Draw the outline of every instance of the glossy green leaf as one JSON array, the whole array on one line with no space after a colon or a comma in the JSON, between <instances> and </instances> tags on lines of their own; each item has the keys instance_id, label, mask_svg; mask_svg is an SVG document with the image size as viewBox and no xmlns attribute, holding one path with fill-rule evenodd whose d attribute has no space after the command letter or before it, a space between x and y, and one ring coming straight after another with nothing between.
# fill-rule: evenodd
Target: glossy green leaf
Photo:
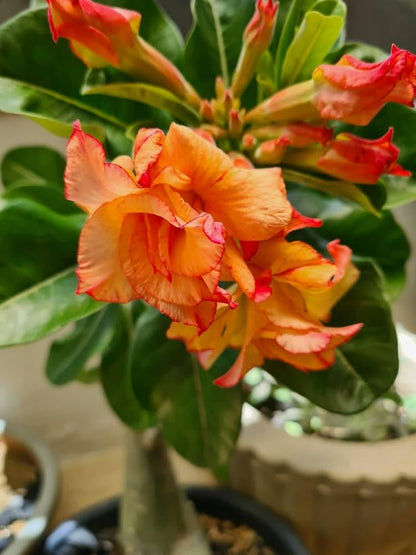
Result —
<instances>
[{"instance_id":1,"label":"glossy green leaf","mask_svg":"<svg viewBox=\"0 0 416 555\"><path fill-rule=\"evenodd\" d=\"M291 169L283 168L283 176L285 181L300 184L312 189L324 192L331 196L354 202L370 213L377 215L380 209L383 205L386 199L384 187L381 186L361 187L351 183L329 178L315 174L311 174Z\"/></svg>"},{"instance_id":2,"label":"glossy green leaf","mask_svg":"<svg viewBox=\"0 0 416 555\"><path fill-rule=\"evenodd\" d=\"M389 306L383 295L381 280L372 263L364 262L359 265L361 273L360 279L354 287L337 305L333 311L331 325L338 326L354 323L358 321L365 323L363 328L354 339L337 350L335 364L328 370L312 372L302 372L278 361L268 361L263 367L279 381L319 405L330 411L348 414L363 410L388 389L394 381L398 371L397 340Z\"/></svg>"},{"instance_id":3,"label":"glossy green leaf","mask_svg":"<svg viewBox=\"0 0 416 555\"><path fill-rule=\"evenodd\" d=\"M85 66L74 56L66 40L60 40L56 45L52 40L47 20L47 12L44 7L24 12L0 26L0 109L6 112L28 116L52 131L62 135L69 135L73 120L80 119L87 130L102 139L105 132L115 151L129 149L130 143L124 136L125 130L129 122L140 120L140 108L133 102L102 97L93 100L81 96L79 91L85 71Z\"/></svg>"},{"instance_id":4,"label":"glossy green leaf","mask_svg":"<svg viewBox=\"0 0 416 555\"><path fill-rule=\"evenodd\" d=\"M315 0L289 0L289 2L283 2L283 10L279 8L277 23L277 33L278 41L275 59L276 77L276 83L278 88L280 88L281 78L281 74L286 53L296 33L296 29L307 9L311 7Z\"/></svg>"},{"instance_id":5,"label":"glossy green leaf","mask_svg":"<svg viewBox=\"0 0 416 555\"><path fill-rule=\"evenodd\" d=\"M382 177L379 181L386 187L387 193L387 198L386 207L392 208L407 204L416 200L416 172L410 177L400 177L387 175Z\"/></svg>"},{"instance_id":6,"label":"glossy green leaf","mask_svg":"<svg viewBox=\"0 0 416 555\"><path fill-rule=\"evenodd\" d=\"M389 297L395 298L404 284L405 272L405 265L410 254L410 249L408 241L402 229L395 220L391 212L384 210L377 216L367 213L351 204L334 199L313 191L306 191L300 187L296 188L292 187L289 193L289 198L298 211L311 217L323 219L323 226L318 229L308 229L301 232L310 236L318 236L328 241L335 239L340 239L342 243L350 246L356 256L372 259L383 272Z\"/></svg>"},{"instance_id":7,"label":"glossy green leaf","mask_svg":"<svg viewBox=\"0 0 416 555\"><path fill-rule=\"evenodd\" d=\"M170 319L148 305L146 305L136 321L132 343L131 360L132 385L138 400L144 407L150 409L155 409L152 398L154 387L163 376L166 371L165 361L169 361L169 366L181 368L186 363L187 355L180 342L167 340L166 332L170 324Z\"/></svg>"},{"instance_id":8,"label":"glossy green leaf","mask_svg":"<svg viewBox=\"0 0 416 555\"><path fill-rule=\"evenodd\" d=\"M186 459L199 466L208 467L217 472L223 473L238 437L240 429L242 402L241 387L237 386L231 389L222 389L212 383L213 379L228 370L232 362L229 353L225 353L209 371L203 370L197 362L195 355L188 355L187 364L182 368L168 369L162 380L156 386L154 396L158 414L163 426L163 433L170 444Z\"/></svg>"},{"instance_id":9,"label":"glossy green leaf","mask_svg":"<svg viewBox=\"0 0 416 555\"><path fill-rule=\"evenodd\" d=\"M76 256L79 233L85 218L83 214L67 216L57 214L37 203L24 199L15 199L8 201L0 199L0 300L10 297L55 274L67 269L76 263Z\"/></svg>"},{"instance_id":10,"label":"glossy green leaf","mask_svg":"<svg viewBox=\"0 0 416 555\"><path fill-rule=\"evenodd\" d=\"M256 69L256 79L259 86L259 89L257 101L259 103L265 99L273 94L275 90L274 68L274 64L273 59L269 51L265 51L260 59L260 60Z\"/></svg>"},{"instance_id":11,"label":"glossy green leaf","mask_svg":"<svg viewBox=\"0 0 416 555\"><path fill-rule=\"evenodd\" d=\"M254 0L193 0L191 5L194 18L194 26L186 43L185 56L185 74L201 95L209 98L214 96L215 77L219 76L223 77L225 83L229 84L232 72L237 62L241 48L243 31L254 11Z\"/></svg>"},{"instance_id":12,"label":"glossy green leaf","mask_svg":"<svg viewBox=\"0 0 416 555\"><path fill-rule=\"evenodd\" d=\"M65 158L58 152L49 148L38 146L25 147L14 148L6 153L1 163L1 178L5 188L16 187L22 185L34 185L53 186L59 190L63 190L63 178L65 166Z\"/></svg>"},{"instance_id":13,"label":"glossy green leaf","mask_svg":"<svg viewBox=\"0 0 416 555\"><path fill-rule=\"evenodd\" d=\"M84 85L82 91L84 95L102 95L132 100L146 104L167 112L171 114L178 120L188 125L197 125L201 122L198 113L193 110L187 104L170 92L160 87L143 83L133 83L127 82L125 83L114 83L98 86L92 86Z\"/></svg>"},{"instance_id":14,"label":"glossy green leaf","mask_svg":"<svg viewBox=\"0 0 416 555\"><path fill-rule=\"evenodd\" d=\"M183 60L184 42L181 34L176 25L154 0L101 0L101 3L128 9L139 12L142 15L139 32L140 36L151 44L177 65L181 65Z\"/></svg>"},{"instance_id":15,"label":"glossy green leaf","mask_svg":"<svg viewBox=\"0 0 416 555\"><path fill-rule=\"evenodd\" d=\"M346 14L346 10L345 5L341 2L321 2L314 6L313 11L308 11L305 15L285 55L281 75L281 79L280 83L282 87L288 86L301 81L305 81L311 77L313 71L324 59L335 43L343 27ZM334 10L333 12L328 15L318 11L320 5L327 5L332 3ZM334 11L343 6L343 12L339 15L335 15Z\"/></svg>"},{"instance_id":16,"label":"glossy green leaf","mask_svg":"<svg viewBox=\"0 0 416 555\"><path fill-rule=\"evenodd\" d=\"M112 321L113 336L110 344L103 355L100 372L103 389L109 404L120 420L133 429L144 429L156 425L155 416L140 405L132 389L130 365L131 331L131 325L129 307L125 305L113 305L109 306L107 310Z\"/></svg>"},{"instance_id":17,"label":"glossy green leaf","mask_svg":"<svg viewBox=\"0 0 416 555\"><path fill-rule=\"evenodd\" d=\"M325 57L325 63L336 64L342 56L346 54L353 56L363 61L370 63L380 62L386 59L388 55L385 51L375 46L360 42L347 42L338 49L331 52Z\"/></svg>"},{"instance_id":18,"label":"glossy green leaf","mask_svg":"<svg viewBox=\"0 0 416 555\"><path fill-rule=\"evenodd\" d=\"M63 189L59 190L53 185L26 185L20 184L22 185L13 187L7 190L2 194L2 198L7 200L18 199L27 199L42 205L50 210L64 215L79 214L80 212L79 208L73 203L68 201L64 197Z\"/></svg>"},{"instance_id":19,"label":"glossy green leaf","mask_svg":"<svg viewBox=\"0 0 416 555\"><path fill-rule=\"evenodd\" d=\"M86 295L76 295L77 280L73 267L61 273L54 275L17 295L8 299L0 304L0 343L1 347L31 342L50 334L71 322L89 315L101 309L104 305L95 301Z\"/></svg>"},{"instance_id":20,"label":"glossy green leaf","mask_svg":"<svg viewBox=\"0 0 416 555\"><path fill-rule=\"evenodd\" d=\"M135 394L143 405L154 407L163 425L163 432L169 443L183 456L198 466L208 466L217 471L225 466L239 433L242 398L240 387L229 390L220 389L212 383L217 376L224 373L231 364L228 353L218 361L214 368L207 372L201 369L186 350L182 342L166 340L166 331L170 324L169 319L161 315L153 308L147 307L136 322L132 353L132 381Z\"/></svg>"},{"instance_id":21,"label":"glossy green leaf","mask_svg":"<svg viewBox=\"0 0 416 555\"><path fill-rule=\"evenodd\" d=\"M105 123L110 123L108 118L104 116L99 125L90 122L98 121L89 112L69 98L33 85L11 79L0 77L0 109L5 112L28 117L52 133L64 137L69 136L72 131L72 122L78 119L85 123L84 127L86 131L96 136L99 140L103 141L105 136ZM123 130L123 123L117 122L118 126Z\"/></svg>"},{"instance_id":22,"label":"glossy green leaf","mask_svg":"<svg viewBox=\"0 0 416 555\"><path fill-rule=\"evenodd\" d=\"M76 322L73 330L64 337L59 338L52 343L47 360L46 371L47 376L51 383L55 385L63 385L78 378L83 374L88 373L87 368L93 358L101 354L108 346L110 340L114 332L112 328L114 321L112 310L107 307L96 313Z\"/></svg>"}]
</instances>

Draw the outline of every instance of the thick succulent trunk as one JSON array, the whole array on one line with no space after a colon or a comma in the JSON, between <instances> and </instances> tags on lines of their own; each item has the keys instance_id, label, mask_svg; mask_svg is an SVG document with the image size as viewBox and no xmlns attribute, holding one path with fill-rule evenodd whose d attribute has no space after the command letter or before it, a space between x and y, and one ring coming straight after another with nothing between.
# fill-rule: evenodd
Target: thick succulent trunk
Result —
<instances>
[{"instance_id":1,"label":"thick succulent trunk","mask_svg":"<svg viewBox=\"0 0 416 555\"><path fill-rule=\"evenodd\" d=\"M187 501L176 482L167 451L166 444L159 428L153 428L140 433L128 429L127 438L126 471L124 492L122 496L120 520L120 531L125 555L182 555L186 553L197 555L209 555L211 552L199 527L197 519L191 503Z\"/></svg>"}]
</instances>

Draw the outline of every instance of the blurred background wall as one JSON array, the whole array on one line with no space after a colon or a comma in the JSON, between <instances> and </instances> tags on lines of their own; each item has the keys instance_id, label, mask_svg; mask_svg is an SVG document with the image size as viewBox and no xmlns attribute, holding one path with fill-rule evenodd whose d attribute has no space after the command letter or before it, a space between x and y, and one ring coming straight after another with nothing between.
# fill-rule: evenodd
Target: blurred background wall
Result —
<instances>
[{"instance_id":1,"label":"blurred background wall","mask_svg":"<svg viewBox=\"0 0 416 555\"><path fill-rule=\"evenodd\" d=\"M44 367L50 338L34 344L0 351L0 416L28 426L51 443L56 452L62 456L69 456L113 445L121 441L121 427L109 411L98 387L73 384L59 389L49 385L44 375ZM416 51L416 0L346 0L349 9L348 22L348 37L374 43L388 51L393 41L400 47ZM11 147L21 145L46 144L63 150L65 141L52 136L31 121L0 113L0 157ZM413 254L408 267L408 285L395 309L396 319L416 333L416 258ZM188 0L160 0L160 3L179 24L183 31L190 29L191 17ZM396 210L396 216L405 228L416 251L416 202L406 207ZM30 0L0 0L0 21L8 18L28 5Z\"/></svg>"}]
</instances>

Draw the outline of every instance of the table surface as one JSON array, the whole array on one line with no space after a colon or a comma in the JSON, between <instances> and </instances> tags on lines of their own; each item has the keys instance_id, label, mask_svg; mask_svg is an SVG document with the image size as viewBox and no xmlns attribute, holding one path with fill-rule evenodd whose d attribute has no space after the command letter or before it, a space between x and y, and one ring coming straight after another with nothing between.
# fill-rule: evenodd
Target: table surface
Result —
<instances>
[{"instance_id":1,"label":"table surface","mask_svg":"<svg viewBox=\"0 0 416 555\"><path fill-rule=\"evenodd\" d=\"M51 523L52 527L63 520L92 505L120 494L123 484L124 450L120 447L115 447L64 460L61 463L61 490L54 515ZM172 451L171 456L173 465L180 484L214 485L216 481L214 477L209 471L195 467Z\"/></svg>"}]
</instances>

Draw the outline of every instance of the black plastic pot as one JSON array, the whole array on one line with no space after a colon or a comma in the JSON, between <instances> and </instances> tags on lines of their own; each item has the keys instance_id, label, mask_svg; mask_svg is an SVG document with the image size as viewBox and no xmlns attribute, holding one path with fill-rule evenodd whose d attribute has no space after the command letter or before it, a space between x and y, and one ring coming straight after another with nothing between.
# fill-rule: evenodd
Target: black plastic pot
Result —
<instances>
[{"instance_id":1,"label":"black plastic pot","mask_svg":"<svg viewBox=\"0 0 416 555\"><path fill-rule=\"evenodd\" d=\"M238 524L246 524L256 531L265 541L267 545L281 555L310 555L308 551L286 522L258 503L245 495L223 488L187 487L186 492L187 496L194 504L198 512L231 520ZM84 511L57 527L46 540L43 547L38 551L38 555L82 555L93 552L95 539L94 533L105 528L116 526L118 521L118 499L112 499Z\"/></svg>"}]
</instances>

